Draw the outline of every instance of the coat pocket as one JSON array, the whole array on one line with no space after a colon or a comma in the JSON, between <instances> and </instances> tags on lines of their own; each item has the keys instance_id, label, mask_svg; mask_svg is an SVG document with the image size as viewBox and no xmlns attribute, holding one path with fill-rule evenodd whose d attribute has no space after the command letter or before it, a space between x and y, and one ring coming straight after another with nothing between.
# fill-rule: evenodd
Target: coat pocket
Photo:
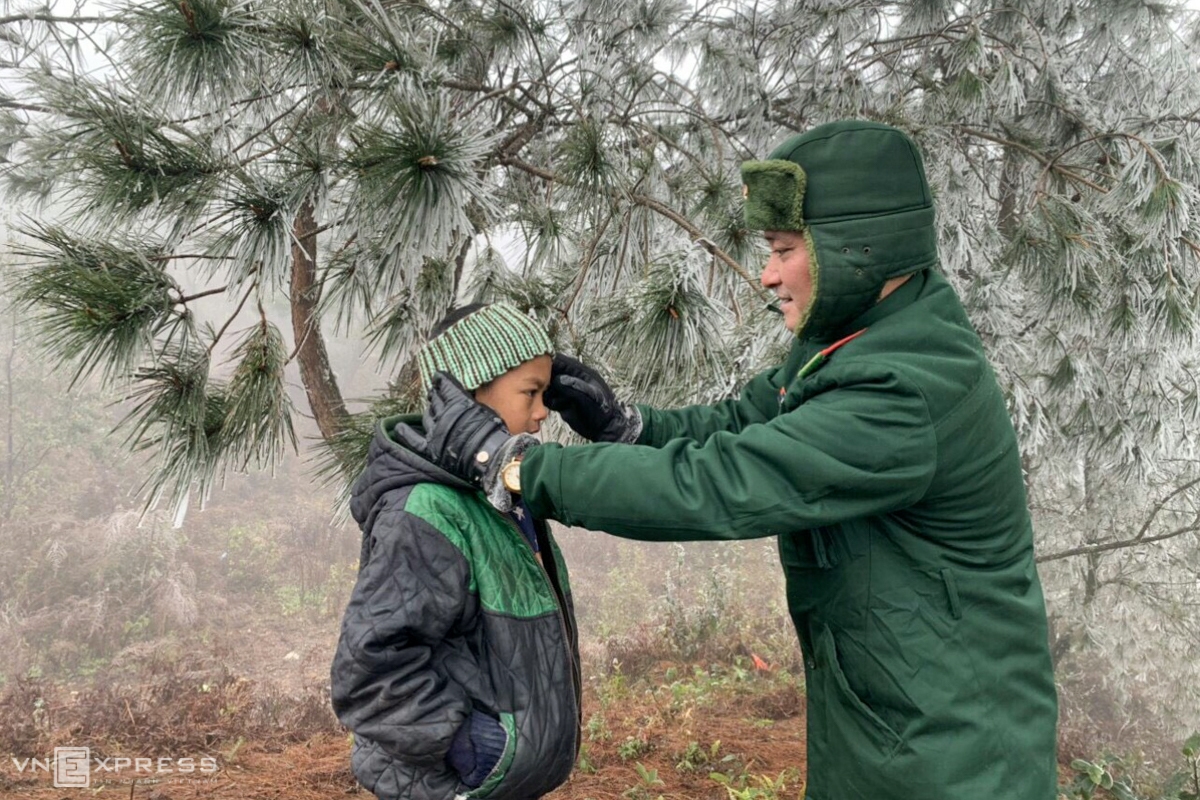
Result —
<instances>
[{"instance_id":1,"label":"coat pocket","mask_svg":"<svg viewBox=\"0 0 1200 800\"><path fill-rule=\"evenodd\" d=\"M820 683L824 695L822 705L824 710L826 731L832 752L844 752L846 757L861 764L891 760L904 741L874 710L863 701L850 685L840 662L833 633L826 624L818 628L815 644L815 656L818 669L826 675Z\"/></svg>"},{"instance_id":2,"label":"coat pocket","mask_svg":"<svg viewBox=\"0 0 1200 800\"><path fill-rule=\"evenodd\" d=\"M962 608L955 575L950 569L941 569L940 573L946 592L948 607L953 620L962 620Z\"/></svg>"},{"instance_id":3,"label":"coat pocket","mask_svg":"<svg viewBox=\"0 0 1200 800\"><path fill-rule=\"evenodd\" d=\"M517 738L515 719L511 713L500 711L499 720L506 733L506 742L503 752L496 764L480 786L468 792L464 796L473 800L481 800L490 796L502 784L515 757Z\"/></svg>"}]
</instances>

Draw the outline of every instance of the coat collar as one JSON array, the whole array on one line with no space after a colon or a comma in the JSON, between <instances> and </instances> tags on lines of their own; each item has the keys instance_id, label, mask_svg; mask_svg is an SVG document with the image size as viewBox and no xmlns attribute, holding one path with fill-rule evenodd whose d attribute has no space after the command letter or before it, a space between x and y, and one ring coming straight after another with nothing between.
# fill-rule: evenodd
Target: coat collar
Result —
<instances>
[{"instance_id":1,"label":"coat collar","mask_svg":"<svg viewBox=\"0 0 1200 800\"><path fill-rule=\"evenodd\" d=\"M923 293L930 278L930 270L926 269L913 273L909 279L884 299L878 302L850 323L845 330L849 333L868 327L909 306Z\"/></svg>"}]
</instances>

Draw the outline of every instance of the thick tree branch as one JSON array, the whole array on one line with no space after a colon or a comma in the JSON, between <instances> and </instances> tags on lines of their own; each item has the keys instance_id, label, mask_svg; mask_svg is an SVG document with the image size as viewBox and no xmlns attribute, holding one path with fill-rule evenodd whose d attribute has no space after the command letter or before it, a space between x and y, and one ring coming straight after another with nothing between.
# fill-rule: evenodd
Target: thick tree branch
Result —
<instances>
[{"instance_id":1,"label":"thick tree branch","mask_svg":"<svg viewBox=\"0 0 1200 800\"><path fill-rule=\"evenodd\" d=\"M210 355L226 331L234 321L240 314L245 305L258 288L258 284L256 280L248 289L246 293L232 314L217 332L207 350Z\"/></svg>"},{"instance_id":2,"label":"thick tree branch","mask_svg":"<svg viewBox=\"0 0 1200 800\"><path fill-rule=\"evenodd\" d=\"M181 296L176 302L181 304L185 304L194 300L213 295L223 293L229 288L228 285L217 288L202 291L192 295Z\"/></svg>"},{"instance_id":3,"label":"thick tree branch","mask_svg":"<svg viewBox=\"0 0 1200 800\"><path fill-rule=\"evenodd\" d=\"M564 318L567 318L567 314L581 293L587 274L592 263L598 245L615 215L610 212L591 239L586 253L580 262L579 273L576 277L574 290L564 308L560 310Z\"/></svg>"},{"instance_id":4,"label":"thick tree branch","mask_svg":"<svg viewBox=\"0 0 1200 800\"><path fill-rule=\"evenodd\" d=\"M1189 533L1200 533L1200 525L1188 525L1159 535L1141 538L1135 538L1099 544L1082 546L1051 554L1036 557L1037 564L1083 555L1090 555L1124 549L1171 539Z\"/></svg>"},{"instance_id":5,"label":"thick tree branch","mask_svg":"<svg viewBox=\"0 0 1200 800\"><path fill-rule=\"evenodd\" d=\"M303 383L314 418L325 442L332 442L345 429L348 413L333 372L321 329L318 310L319 294L317 283L317 229L312 201L306 201L295 218L292 251L292 276L290 294L294 338L296 342L295 356L298 360Z\"/></svg>"},{"instance_id":6,"label":"thick tree branch","mask_svg":"<svg viewBox=\"0 0 1200 800\"><path fill-rule=\"evenodd\" d=\"M1155 519L1165 508L1170 501L1200 484L1200 478L1196 478L1175 488L1156 503L1135 535L1126 539L1085 545L1054 553L1037 557L1037 562L1042 563L1082 555L1092 555L1170 539L1192 532L1200 531L1200 518L1192 524L1154 536L1147 535Z\"/></svg>"},{"instance_id":7,"label":"thick tree branch","mask_svg":"<svg viewBox=\"0 0 1200 800\"><path fill-rule=\"evenodd\" d=\"M53 24L71 24L75 25L99 23L113 21L104 17L90 17L58 16L47 14L20 14L0 17L0 26L23 22L39 22Z\"/></svg>"},{"instance_id":8,"label":"thick tree branch","mask_svg":"<svg viewBox=\"0 0 1200 800\"><path fill-rule=\"evenodd\" d=\"M1061 165L1056 164L1054 159L1048 157L1032 148L1020 143L982 131L962 125L955 125L964 134L1016 149L1027 154L1043 165L1046 170L1052 170L1061 174L1069 180L1086 186L1103 194L1107 194L1110 190L1098 184Z\"/></svg>"},{"instance_id":9,"label":"thick tree branch","mask_svg":"<svg viewBox=\"0 0 1200 800\"><path fill-rule=\"evenodd\" d=\"M689 234L693 241L730 268L757 291L764 300L769 300L759 283L752 278L740 264L721 248L704 235L702 231L679 213L657 200L644 195L634 193L625 196L636 204L645 207L670 220ZM501 155L500 162L554 183L564 183L554 174L515 157Z\"/></svg>"},{"instance_id":10,"label":"thick tree branch","mask_svg":"<svg viewBox=\"0 0 1200 800\"><path fill-rule=\"evenodd\" d=\"M1144 539L1157 515L1163 510L1170 501L1200 484L1200 478L1196 478L1178 487L1166 495L1156 504L1139 530L1138 534L1135 538L1139 540Z\"/></svg>"},{"instance_id":11,"label":"thick tree branch","mask_svg":"<svg viewBox=\"0 0 1200 800\"><path fill-rule=\"evenodd\" d=\"M54 113L54 110L46 106L18 102L7 98L0 98L0 108L5 108L44 113Z\"/></svg>"},{"instance_id":12,"label":"thick tree branch","mask_svg":"<svg viewBox=\"0 0 1200 800\"><path fill-rule=\"evenodd\" d=\"M674 222L692 236L694 242L735 271L741 278L754 287L765 300L770 300L757 281L749 275L740 264L704 235L695 225L678 213L661 202L647 196L638 194L634 194L629 197L636 203L650 209Z\"/></svg>"},{"instance_id":13,"label":"thick tree branch","mask_svg":"<svg viewBox=\"0 0 1200 800\"><path fill-rule=\"evenodd\" d=\"M500 162L506 165L515 167L523 171L541 178L549 182L563 183L555 174L540 168L534 165L512 156L501 155Z\"/></svg>"},{"instance_id":14,"label":"thick tree branch","mask_svg":"<svg viewBox=\"0 0 1200 800\"><path fill-rule=\"evenodd\" d=\"M187 254L176 254L159 256L149 259L152 261L157 261L161 262L179 260L209 260L224 261L233 260L233 257L208 254L196 254L191 253Z\"/></svg>"},{"instance_id":15,"label":"thick tree branch","mask_svg":"<svg viewBox=\"0 0 1200 800\"><path fill-rule=\"evenodd\" d=\"M452 89L467 92L490 94L495 93L495 87L456 80L442 80L439 85ZM535 112L527 106L519 102L509 94L500 94L498 99L530 117L536 117ZM543 112L547 111L543 106ZM523 88L518 85L518 89Z\"/></svg>"}]
</instances>

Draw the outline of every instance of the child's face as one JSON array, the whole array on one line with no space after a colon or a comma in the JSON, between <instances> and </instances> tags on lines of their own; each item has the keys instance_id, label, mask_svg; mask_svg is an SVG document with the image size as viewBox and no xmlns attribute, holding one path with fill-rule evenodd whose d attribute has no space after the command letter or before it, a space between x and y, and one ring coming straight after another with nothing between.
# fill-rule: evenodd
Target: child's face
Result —
<instances>
[{"instance_id":1,"label":"child's face","mask_svg":"<svg viewBox=\"0 0 1200 800\"><path fill-rule=\"evenodd\" d=\"M528 433L538 433L542 421L546 419L548 412L543 402L543 395L551 380L552 358L546 354L524 362L474 391L476 401L489 407L499 415L511 434Z\"/></svg>"}]
</instances>

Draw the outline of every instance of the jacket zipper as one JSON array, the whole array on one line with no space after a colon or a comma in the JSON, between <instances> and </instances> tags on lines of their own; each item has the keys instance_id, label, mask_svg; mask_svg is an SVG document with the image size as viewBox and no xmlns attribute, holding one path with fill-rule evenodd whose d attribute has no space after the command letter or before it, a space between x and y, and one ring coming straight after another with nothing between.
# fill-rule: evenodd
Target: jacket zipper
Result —
<instances>
[{"instance_id":1,"label":"jacket zipper","mask_svg":"<svg viewBox=\"0 0 1200 800\"><path fill-rule=\"evenodd\" d=\"M556 615L560 624L577 707L577 728L573 733L576 757L579 751L579 728L582 724L582 685L572 649L570 631L565 618L566 612L566 604L565 595L560 588L555 586L543 564L537 562L536 553L518 526L504 514L498 511L497 515L516 533L529 552L556 601L560 613ZM554 559L553 549L550 547L549 558ZM535 520L535 535L537 525Z\"/></svg>"},{"instance_id":2,"label":"jacket zipper","mask_svg":"<svg viewBox=\"0 0 1200 800\"><path fill-rule=\"evenodd\" d=\"M789 385L806 377L814 372L824 364L835 351L867 332L867 328L863 328L819 351L800 368L792 381L779 388L777 416L782 414ZM811 541L818 567L822 569L830 569L837 565L838 560L833 550L832 541L826 538L827 534L823 527L810 530Z\"/></svg>"}]
</instances>

